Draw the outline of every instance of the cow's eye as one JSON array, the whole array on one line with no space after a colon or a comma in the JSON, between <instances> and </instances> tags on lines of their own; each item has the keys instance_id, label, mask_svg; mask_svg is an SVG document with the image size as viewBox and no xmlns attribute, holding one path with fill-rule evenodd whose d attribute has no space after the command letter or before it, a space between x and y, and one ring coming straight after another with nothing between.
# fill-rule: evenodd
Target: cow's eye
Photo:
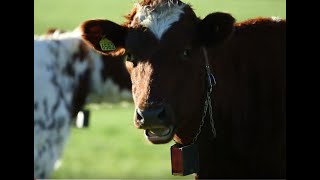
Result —
<instances>
[{"instance_id":1,"label":"cow's eye","mask_svg":"<svg viewBox=\"0 0 320 180\"><path fill-rule=\"evenodd\" d=\"M187 48L183 50L182 56L184 59L188 59L189 58L191 53L190 54L191 50L190 48Z\"/></svg>"}]
</instances>

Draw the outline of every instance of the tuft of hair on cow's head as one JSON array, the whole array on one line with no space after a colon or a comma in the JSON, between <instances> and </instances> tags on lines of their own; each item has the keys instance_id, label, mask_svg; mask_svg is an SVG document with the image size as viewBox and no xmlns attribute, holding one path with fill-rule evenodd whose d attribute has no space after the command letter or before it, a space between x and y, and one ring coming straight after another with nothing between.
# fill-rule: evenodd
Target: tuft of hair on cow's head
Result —
<instances>
[{"instance_id":1,"label":"tuft of hair on cow's head","mask_svg":"<svg viewBox=\"0 0 320 180\"><path fill-rule=\"evenodd\" d=\"M108 20L96 19L88 20L81 24L81 30L83 39L91 46L100 53L113 55L118 53L122 49L126 56L126 65L131 77L132 85L132 93L136 110L134 118L134 124L137 128L145 130L145 135L149 141L155 144L167 143L173 139L182 144L186 144L191 143L199 128L204 105L207 82L205 59L202 49L204 46L209 47L219 45L232 34L234 26L234 19L230 14L219 12L210 14L201 20L196 15L190 5L184 3L178 0L174 1L146 0L137 4L126 17L128 21L121 25ZM115 47L114 49L103 49L100 42L106 39L112 42Z\"/></svg>"}]
</instances>

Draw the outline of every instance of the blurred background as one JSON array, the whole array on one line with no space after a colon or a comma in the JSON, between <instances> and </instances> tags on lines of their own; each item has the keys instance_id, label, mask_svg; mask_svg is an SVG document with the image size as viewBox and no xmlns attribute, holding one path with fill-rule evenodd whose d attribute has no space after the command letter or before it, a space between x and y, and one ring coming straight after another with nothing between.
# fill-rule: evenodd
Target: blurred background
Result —
<instances>
[{"instance_id":1,"label":"blurred background","mask_svg":"<svg viewBox=\"0 0 320 180\"><path fill-rule=\"evenodd\" d=\"M174 142L163 145L151 145L144 137L143 130L137 130L133 125L133 118L134 106L132 102L122 101L124 102L106 102L99 104L89 104L86 108L90 110L90 124L88 128L82 129L72 128L71 134L66 146L61 160L62 164L53 174L53 178L80 178L84 179L88 178L93 179L105 178L112 179L120 178L124 179L128 178L133 179L194 179L193 175L181 177L171 175L170 147ZM82 22L89 19L98 18L108 19L121 24L124 20L123 16L129 13L134 3L139 0L34 0L34 35L44 34L48 28L54 27L65 30L73 30ZM263 16L274 16L286 18L286 0L185 0L184 2L190 3L199 17L203 18L208 14L212 12L219 11L229 12L239 21L252 17Z\"/></svg>"}]
</instances>

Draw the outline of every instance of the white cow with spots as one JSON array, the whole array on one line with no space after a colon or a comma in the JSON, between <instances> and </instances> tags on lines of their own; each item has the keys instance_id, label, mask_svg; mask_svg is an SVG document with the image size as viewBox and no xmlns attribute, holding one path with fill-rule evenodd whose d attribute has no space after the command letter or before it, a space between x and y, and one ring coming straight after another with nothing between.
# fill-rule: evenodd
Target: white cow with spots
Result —
<instances>
[{"instance_id":1,"label":"white cow with spots","mask_svg":"<svg viewBox=\"0 0 320 180\"><path fill-rule=\"evenodd\" d=\"M114 88L121 95L127 99L131 99L131 92L130 94L131 83L128 74L124 71L120 72L117 67L113 68L119 72L116 74L107 69L114 69L109 66L122 66L122 61L118 59L116 60L105 60L111 58L96 53L83 42L77 29L71 32L52 31L52 34L43 35L34 37L34 178L49 178L54 168L54 165L61 156L70 132L71 121L81 109L85 103L88 103L88 95L95 96L100 98L91 98L96 100L109 95L111 90L113 96L115 95Z\"/></svg>"}]
</instances>

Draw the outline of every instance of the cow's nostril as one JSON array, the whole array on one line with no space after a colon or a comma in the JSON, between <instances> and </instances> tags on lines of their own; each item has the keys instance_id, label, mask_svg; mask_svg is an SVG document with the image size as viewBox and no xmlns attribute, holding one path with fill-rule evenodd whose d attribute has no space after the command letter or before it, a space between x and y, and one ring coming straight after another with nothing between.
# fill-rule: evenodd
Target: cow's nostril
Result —
<instances>
[{"instance_id":1,"label":"cow's nostril","mask_svg":"<svg viewBox=\"0 0 320 180\"><path fill-rule=\"evenodd\" d=\"M142 109L138 108L136 108L135 122L138 127L139 125L139 128L146 128L144 129L151 128L164 128L166 125L168 117L168 113L165 107L163 106L156 106L158 107L154 107L150 108L150 107Z\"/></svg>"},{"instance_id":2,"label":"cow's nostril","mask_svg":"<svg viewBox=\"0 0 320 180\"><path fill-rule=\"evenodd\" d=\"M140 109L136 109L136 113L137 119L140 123L144 123L141 121L143 121L143 117L142 113Z\"/></svg>"},{"instance_id":3,"label":"cow's nostril","mask_svg":"<svg viewBox=\"0 0 320 180\"><path fill-rule=\"evenodd\" d=\"M165 108L162 107L158 115L158 117L161 121L162 120L166 118L166 115Z\"/></svg>"}]
</instances>

